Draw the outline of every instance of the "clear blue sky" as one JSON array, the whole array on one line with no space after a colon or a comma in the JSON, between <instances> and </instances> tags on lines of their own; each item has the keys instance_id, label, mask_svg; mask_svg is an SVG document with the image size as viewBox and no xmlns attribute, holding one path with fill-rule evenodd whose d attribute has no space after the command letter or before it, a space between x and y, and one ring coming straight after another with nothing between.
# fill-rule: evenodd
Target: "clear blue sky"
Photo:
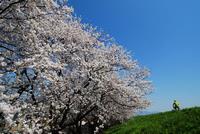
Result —
<instances>
[{"instance_id":1,"label":"clear blue sky","mask_svg":"<svg viewBox=\"0 0 200 134\"><path fill-rule=\"evenodd\" d=\"M69 0L69 5L74 7L76 15L81 17L83 21L103 29L107 33L114 37L116 40L128 50L133 52L133 56L144 66L148 67L151 71L151 79L155 88L153 93L149 97L152 102L152 106L147 110L154 111L161 111L170 110L172 101L176 99L180 102L182 107L200 106L200 7L200 0Z\"/></svg>"}]
</instances>

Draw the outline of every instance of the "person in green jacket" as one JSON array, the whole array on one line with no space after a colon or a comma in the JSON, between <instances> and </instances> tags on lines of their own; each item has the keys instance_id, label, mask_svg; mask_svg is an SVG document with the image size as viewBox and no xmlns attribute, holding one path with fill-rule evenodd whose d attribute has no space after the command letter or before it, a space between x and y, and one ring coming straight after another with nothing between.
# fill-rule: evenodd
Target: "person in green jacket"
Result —
<instances>
[{"instance_id":1,"label":"person in green jacket","mask_svg":"<svg viewBox=\"0 0 200 134\"><path fill-rule=\"evenodd\" d=\"M177 111L181 110L180 109L180 104L175 100L174 99L173 105L173 109Z\"/></svg>"}]
</instances>

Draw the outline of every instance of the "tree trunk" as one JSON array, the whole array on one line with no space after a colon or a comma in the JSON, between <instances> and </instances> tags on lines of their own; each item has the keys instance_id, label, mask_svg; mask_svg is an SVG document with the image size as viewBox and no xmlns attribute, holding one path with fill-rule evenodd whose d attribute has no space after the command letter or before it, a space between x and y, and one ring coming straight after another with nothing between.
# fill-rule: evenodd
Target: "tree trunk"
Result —
<instances>
[{"instance_id":1,"label":"tree trunk","mask_svg":"<svg viewBox=\"0 0 200 134\"><path fill-rule=\"evenodd\" d=\"M77 134L82 134L81 124L78 123L80 122L76 123L76 130Z\"/></svg>"}]
</instances>

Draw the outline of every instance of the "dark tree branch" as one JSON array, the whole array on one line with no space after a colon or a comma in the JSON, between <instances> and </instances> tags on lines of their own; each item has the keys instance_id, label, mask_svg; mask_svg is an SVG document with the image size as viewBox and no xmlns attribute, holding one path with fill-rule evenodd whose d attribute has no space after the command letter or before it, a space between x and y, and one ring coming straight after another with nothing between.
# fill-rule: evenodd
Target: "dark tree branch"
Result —
<instances>
[{"instance_id":1,"label":"dark tree branch","mask_svg":"<svg viewBox=\"0 0 200 134\"><path fill-rule=\"evenodd\" d=\"M121 106L131 108L135 108L137 106L133 105L129 105L123 104L119 102L110 96L108 97L110 97L112 101Z\"/></svg>"},{"instance_id":2,"label":"dark tree branch","mask_svg":"<svg viewBox=\"0 0 200 134\"><path fill-rule=\"evenodd\" d=\"M0 11L0 15L4 13L5 12L14 5L15 5L24 1L26 0L18 0L18 1L11 3L6 7L2 10Z\"/></svg>"},{"instance_id":3,"label":"dark tree branch","mask_svg":"<svg viewBox=\"0 0 200 134\"><path fill-rule=\"evenodd\" d=\"M1 41L0 39L0 48L3 48L18 55L22 57L24 57L24 55L20 53L19 52L18 47L17 49L16 45L8 43L4 41Z\"/></svg>"},{"instance_id":4,"label":"dark tree branch","mask_svg":"<svg viewBox=\"0 0 200 134\"><path fill-rule=\"evenodd\" d=\"M15 50L11 48L9 48L9 46L14 47L15 47L15 45L8 43L7 43L4 41L0 41L0 47L8 50L12 52L15 52Z\"/></svg>"}]
</instances>

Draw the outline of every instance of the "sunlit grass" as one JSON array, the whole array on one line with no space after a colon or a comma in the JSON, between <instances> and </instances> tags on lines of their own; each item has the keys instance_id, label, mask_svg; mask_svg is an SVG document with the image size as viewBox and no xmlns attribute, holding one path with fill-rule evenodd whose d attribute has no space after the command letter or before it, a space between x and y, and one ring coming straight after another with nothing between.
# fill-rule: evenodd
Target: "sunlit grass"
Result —
<instances>
[{"instance_id":1,"label":"sunlit grass","mask_svg":"<svg viewBox=\"0 0 200 134\"><path fill-rule=\"evenodd\" d=\"M174 111L161 113L143 116L139 116L135 117L124 123L119 125L117 125L105 131L105 134L200 134L200 107L194 107L196 108L192 108L184 109L180 111Z\"/></svg>"}]
</instances>

